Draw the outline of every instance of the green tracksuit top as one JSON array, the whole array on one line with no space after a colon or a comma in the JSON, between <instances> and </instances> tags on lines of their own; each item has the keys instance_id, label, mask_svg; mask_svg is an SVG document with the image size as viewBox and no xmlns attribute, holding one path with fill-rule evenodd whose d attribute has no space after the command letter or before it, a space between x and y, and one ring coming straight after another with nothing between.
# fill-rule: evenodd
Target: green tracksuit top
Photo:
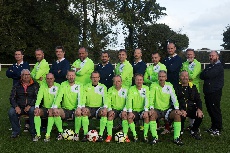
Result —
<instances>
[{"instance_id":1,"label":"green tracksuit top","mask_svg":"<svg viewBox=\"0 0 230 153\"><path fill-rule=\"evenodd\" d=\"M151 85L151 83L159 81L158 80L158 72L161 70L165 70L167 72L166 66L163 64L159 62L156 66L154 65L152 65L148 66L145 72L144 77L144 83L149 86Z\"/></svg>"},{"instance_id":2,"label":"green tracksuit top","mask_svg":"<svg viewBox=\"0 0 230 153\"><path fill-rule=\"evenodd\" d=\"M82 83L83 85L87 85L86 84L91 82L90 75L91 77L91 74L94 70L94 64L92 60L87 57L84 61L80 62L82 61L79 59L74 62L72 66L73 67L75 67L71 69L75 70L73 69L75 68L79 68L81 69L76 72L76 81Z\"/></svg>"},{"instance_id":3,"label":"green tracksuit top","mask_svg":"<svg viewBox=\"0 0 230 153\"><path fill-rule=\"evenodd\" d=\"M115 69L115 74L117 75L121 75L122 80L122 84L127 87L130 87L132 85L133 69L132 65L126 60L121 64L122 63L118 63Z\"/></svg>"},{"instance_id":4,"label":"green tracksuit top","mask_svg":"<svg viewBox=\"0 0 230 153\"><path fill-rule=\"evenodd\" d=\"M151 84L150 89L150 109L158 109L163 111L169 109L171 107L170 98L172 99L173 105L175 109L179 109L179 105L175 91L172 84L168 82L165 82L164 88L159 85L159 82L155 82Z\"/></svg>"},{"instance_id":5,"label":"green tracksuit top","mask_svg":"<svg viewBox=\"0 0 230 153\"><path fill-rule=\"evenodd\" d=\"M42 100L42 98L44 102L42 106L46 108L52 108L53 105L58 93L58 90L60 90L60 84L59 84L55 82L54 81L54 85L50 88L48 87L47 83L43 82L44 83L41 83L37 96L37 99L35 104L35 108L39 108L40 105ZM56 107L60 108L60 104L59 106Z\"/></svg>"},{"instance_id":6,"label":"green tracksuit top","mask_svg":"<svg viewBox=\"0 0 230 153\"><path fill-rule=\"evenodd\" d=\"M49 66L48 61L47 63L45 59L44 58L41 62L37 62L34 67L34 68L31 73L31 75L32 79L36 81L40 84L41 84L41 82L45 82L46 74L48 74L50 69ZM41 81L39 80L40 76L41 77L44 79Z\"/></svg>"},{"instance_id":7,"label":"green tracksuit top","mask_svg":"<svg viewBox=\"0 0 230 153\"><path fill-rule=\"evenodd\" d=\"M136 85L130 87L128 93L128 97L126 105L127 111L130 112L135 111L140 112L144 110L144 111L148 111L149 107L149 87L145 85L142 85L142 86L141 90L138 90L136 86Z\"/></svg>"},{"instance_id":8,"label":"green tracksuit top","mask_svg":"<svg viewBox=\"0 0 230 153\"><path fill-rule=\"evenodd\" d=\"M104 85L100 83L95 87L91 84L93 83L87 83L89 84L85 85L84 90L85 102L84 100L85 104L84 103L83 107L85 106L94 108L97 107L104 107L108 108L107 95L107 87Z\"/></svg>"},{"instance_id":9,"label":"green tracksuit top","mask_svg":"<svg viewBox=\"0 0 230 153\"><path fill-rule=\"evenodd\" d=\"M107 96L108 98L108 108L109 110L116 109L114 110L119 110L119 111L124 109L125 107L126 102L128 93L128 88L124 87L122 87L119 91L113 86L110 88L109 88Z\"/></svg>"},{"instance_id":10,"label":"green tracksuit top","mask_svg":"<svg viewBox=\"0 0 230 153\"><path fill-rule=\"evenodd\" d=\"M65 109L72 110L77 109L75 108L79 107L81 108L84 103L84 88L82 84L78 82L74 82L76 83L72 86L70 86L68 81L66 81L62 83L56 99L55 102L54 108L58 108L56 107L60 105L61 101L62 103L61 107Z\"/></svg>"},{"instance_id":11,"label":"green tracksuit top","mask_svg":"<svg viewBox=\"0 0 230 153\"><path fill-rule=\"evenodd\" d=\"M192 83L196 85L198 92L200 92L200 80L199 76L201 72L201 63L199 62L195 59L194 60L192 63L189 63L189 61L184 62L182 66L181 70L185 70L188 71L189 75L189 78Z\"/></svg>"}]
</instances>

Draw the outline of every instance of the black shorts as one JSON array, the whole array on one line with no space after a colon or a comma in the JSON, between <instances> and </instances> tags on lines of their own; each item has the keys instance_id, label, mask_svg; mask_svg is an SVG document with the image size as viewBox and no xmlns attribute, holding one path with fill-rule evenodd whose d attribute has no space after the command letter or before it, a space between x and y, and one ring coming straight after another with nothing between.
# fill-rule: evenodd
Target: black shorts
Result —
<instances>
[{"instance_id":1,"label":"black shorts","mask_svg":"<svg viewBox=\"0 0 230 153\"><path fill-rule=\"evenodd\" d=\"M137 123L140 119L144 119L142 118L144 111L136 112L138 111L136 111L131 112L135 115L134 122Z\"/></svg>"},{"instance_id":2,"label":"black shorts","mask_svg":"<svg viewBox=\"0 0 230 153\"><path fill-rule=\"evenodd\" d=\"M73 120L74 116L75 110L71 110L65 109L63 107L63 110L65 114L65 118L63 119L67 119L72 118Z\"/></svg>"},{"instance_id":3,"label":"black shorts","mask_svg":"<svg viewBox=\"0 0 230 153\"><path fill-rule=\"evenodd\" d=\"M98 113L101 107L87 107L89 106L85 107L88 108L90 112L90 116L89 117L90 119L94 117L98 119L100 119L100 116L99 118Z\"/></svg>"},{"instance_id":4,"label":"black shorts","mask_svg":"<svg viewBox=\"0 0 230 153\"><path fill-rule=\"evenodd\" d=\"M173 109L168 109L163 111L161 110L155 109L156 113L157 111L158 118L156 119L160 119L163 118L167 120L169 120L169 116L172 110Z\"/></svg>"},{"instance_id":5,"label":"black shorts","mask_svg":"<svg viewBox=\"0 0 230 153\"><path fill-rule=\"evenodd\" d=\"M46 118L47 118L49 114L48 113L48 109L43 107L39 108L43 111L43 116L41 117Z\"/></svg>"},{"instance_id":6,"label":"black shorts","mask_svg":"<svg viewBox=\"0 0 230 153\"><path fill-rule=\"evenodd\" d=\"M112 110L115 114L114 115L114 119L119 118L117 117L121 118L121 112L123 111L119 110L113 109Z\"/></svg>"}]
</instances>

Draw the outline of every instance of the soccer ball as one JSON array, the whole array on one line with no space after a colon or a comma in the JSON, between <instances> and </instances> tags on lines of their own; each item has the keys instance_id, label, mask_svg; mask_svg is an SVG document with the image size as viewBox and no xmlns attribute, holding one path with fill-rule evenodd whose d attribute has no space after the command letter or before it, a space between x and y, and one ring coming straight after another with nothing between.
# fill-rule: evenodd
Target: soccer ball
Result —
<instances>
[{"instance_id":1,"label":"soccer ball","mask_svg":"<svg viewBox=\"0 0 230 153\"><path fill-rule=\"evenodd\" d=\"M89 141L96 142L97 141L99 136L98 137L98 132L95 130L90 130L87 135L88 142Z\"/></svg>"},{"instance_id":2,"label":"soccer ball","mask_svg":"<svg viewBox=\"0 0 230 153\"><path fill-rule=\"evenodd\" d=\"M119 143L121 143L125 142L126 137L123 132L117 132L115 135L115 141Z\"/></svg>"},{"instance_id":3,"label":"soccer ball","mask_svg":"<svg viewBox=\"0 0 230 153\"><path fill-rule=\"evenodd\" d=\"M65 141L66 140L73 140L74 136L74 134L75 134L73 130L69 129L65 129L62 135Z\"/></svg>"}]
</instances>

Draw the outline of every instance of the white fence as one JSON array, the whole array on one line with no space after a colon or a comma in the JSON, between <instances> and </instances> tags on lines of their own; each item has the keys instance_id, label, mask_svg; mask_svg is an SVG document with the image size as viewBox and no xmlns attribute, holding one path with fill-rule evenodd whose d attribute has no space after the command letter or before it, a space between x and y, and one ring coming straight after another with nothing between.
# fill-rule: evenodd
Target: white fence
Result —
<instances>
[{"instance_id":1,"label":"white fence","mask_svg":"<svg viewBox=\"0 0 230 153\"><path fill-rule=\"evenodd\" d=\"M2 66L10 66L13 64L1 64L0 62L0 72L2 68ZM204 70L206 66L207 65L211 63L202 63L201 64L203 67ZM148 66L154 64L152 63L147 63L146 65ZM30 66L34 66L36 64L29 64ZM229 65L230 63L225 63L225 65ZM116 67L117 64L114 64L112 65ZM53 64L49 64L50 66ZM95 65L97 65L96 63Z\"/></svg>"}]
</instances>

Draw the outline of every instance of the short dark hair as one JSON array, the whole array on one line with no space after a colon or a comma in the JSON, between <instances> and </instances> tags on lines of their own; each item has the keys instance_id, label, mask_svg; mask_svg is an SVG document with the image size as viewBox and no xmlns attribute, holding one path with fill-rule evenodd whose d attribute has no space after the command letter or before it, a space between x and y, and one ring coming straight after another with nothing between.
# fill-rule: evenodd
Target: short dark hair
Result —
<instances>
[{"instance_id":1,"label":"short dark hair","mask_svg":"<svg viewBox=\"0 0 230 153\"><path fill-rule=\"evenodd\" d=\"M67 70L67 74L69 72L74 72L75 74L75 70L69 69L71 70Z\"/></svg>"},{"instance_id":2,"label":"short dark hair","mask_svg":"<svg viewBox=\"0 0 230 153\"><path fill-rule=\"evenodd\" d=\"M103 51L102 50L101 55L104 54L108 54L108 57L110 57L109 53L107 51Z\"/></svg>"},{"instance_id":3,"label":"short dark hair","mask_svg":"<svg viewBox=\"0 0 230 153\"><path fill-rule=\"evenodd\" d=\"M24 53L22 49L17 49L19 50L15 50L16 53L18 51L21 52L22 55L24 55Z\"/></svg>"},{"instance_id":4,"label":"short dark hair","mask_svg":"<svg viewBox=\"0 0 230 153\"><path fill-rule=\"evenodd\" d=\"M56 45L55 50L60 49L62 49L63 52L65 52L64 47L62 46L57 46Z\"/></svg>"},{"instance_id":5,"label":"short dark hair","mask_svg":"<svg viewBox=\"0 0 230 153\"><path fill-rule=\"evenodd\" d=\"M134 50L140 50L142 54L142 49L141 48L137 48Z\"/></svg>"},{"instance_id":6,"label":"short dark hair","mask_svg":"<svg viewBox=\"0 0 230 153\"><path fill-rule=\"evenodd\" d=\"M161 56L159 52L155 51L156 52L152 52L152 55L159 54L157 55Z\"/></svg>"},{"instance_id":7,"label":"short dark hair","mask_svg":"<svg viewBox=\"0 0 230 153\"><path fill-rule=\"evenodd\" d=\"M136 79L137 76L141 76L143 78L144 77L143 74L137 73L136 72L134 76Z\"/></svg>"},{"instance_id":8,"label":"short dark hair","mask_svg":"<svg viewBox=\"0 0 230 153\"><path fill-rule=\"evenodd\" d=\"M83 47L80 47L79 50L81 49L85 49L86 52L88 52L87 48Z\"/></svg>"},{"instance_id":9,"label":"short dark hair","mask_svg":"<svg viewBox=\"0 0 230 153\"><path fill-rule=\"evenodd\" d=\"M189 51L193 51L194 55L195 54L195 50L190 48L188 48L187 50L186 48L186 53Z\"/></svg>"},{"instance_id":10,"label":"short dark hair","mask_svg":"<svg viewBox=\"0 0 230 153\"><path fill-rule=\"evenodd\" d=\"M123 52L127 53L126 49L121 49L120 48L119 53L121 52Z\"/></svg>"},{"instance_id":11,"label":"short dark hair","mask_svg":"<svg viewBox=\"0 0 230 153\"><path fill-rule=\"evenodd\" d=\"M91 74L90 78L91 78L93 73L98 73L100 78L100 73L97 71L93 71Z\"/></svg>"},{"instance_id":12,"label":"short dark hair","mask_svg":"<svg viewBox=\"0 0 230 153\"><path fill-rule=\"evenodd\" d=\"M37 48L35 51L35 52L38 51L42 51L43 54L44 52L41 48Z\"/></svg>"}]
</instances>

